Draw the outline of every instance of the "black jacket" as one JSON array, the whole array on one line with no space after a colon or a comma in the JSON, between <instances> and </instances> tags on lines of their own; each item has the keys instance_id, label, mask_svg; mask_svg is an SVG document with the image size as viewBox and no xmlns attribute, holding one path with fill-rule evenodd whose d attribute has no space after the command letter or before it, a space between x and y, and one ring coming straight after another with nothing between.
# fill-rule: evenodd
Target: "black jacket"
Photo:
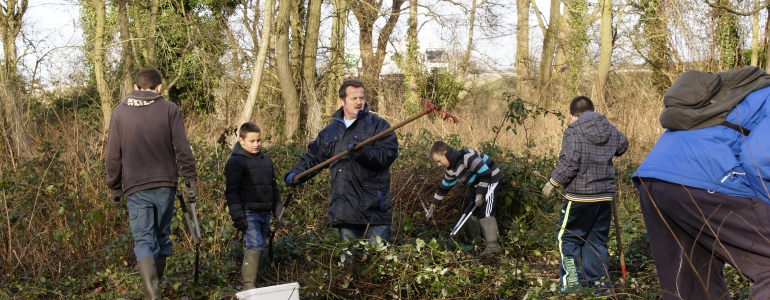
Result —
<instances>
[{"instance_id":1,"label":"black jacket","mask_svg":"<svg viewBox=\"0 0 770 300\"><path fill-rule=\"evenodd\" d=\"M558 166L551 174L551 183L556 186L563 185L566 198L569 200L583 202L611 201L615 190L616 175L612 159L625 153L628 148L628 141L624 134L620 132L602 115L598 113L588 111L581 114L577 120L568 126L564 133Z\"/></svg>"},{"instance_id":2,"label":"black jacket","mask_svg":"<svg viewBox=\"0 0 770 300\"><path fill-rule=\"evenodd\" d=\"M281 201L275 178L276 178L272 161L260 151L256 154L251 154L241 147L240 143L236 143L233 148L232 153L225 166L225 178L226 182L225 195L229 209L230 216L235 220L245 217L244 209L260 211L273 211L276 205Z\"/></svg>"},{"instance_id":3,"label":"black jacket","mask_svg":"<svg viewBox=\"0 0 770 300\"><path fill-rule=\"evenodd\" d=\"M390 175L389 168L398 156L398 143L395 133L390 132L372 143L364 146L354 157L350 155L341 158L330 164L331 184L331 192L326 221L333 226L341 224L360 225L391 225L392 207L390 192ZM332 117L334 121L325 127L308 146L308 150L293 167L290 171L298 174L315 166L346 150L350 143L360 143L389 128L389 123L380 117L369 113L368 106L359 112L356 121L346 128L343 119L343 109L338 110ZM298 183L304 182L318 174L320 170L298 179Z\"/></svg>"}]
</instances>

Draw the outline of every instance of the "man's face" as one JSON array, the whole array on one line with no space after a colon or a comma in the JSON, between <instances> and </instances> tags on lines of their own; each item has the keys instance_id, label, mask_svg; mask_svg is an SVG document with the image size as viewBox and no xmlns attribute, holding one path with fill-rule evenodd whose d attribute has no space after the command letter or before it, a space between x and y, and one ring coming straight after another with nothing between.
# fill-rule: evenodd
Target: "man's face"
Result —
<instances>
[{"instance_id":1,"label":"man's face","mask_svg":"<svg viewBox=\"0 0 770 300\"><path fill-rule=\"evenodd\" d=\"M252 154L256 154L260 151L261 137L261 133L251 132L248 132L245 137L239 137L239 142L244 149L248 152Z\"/></svg>"},{"instance_id":2,"label":"man's face","mask_svg":"<svg viewBox=\"0 0 770 300\"><path fill-rule=\"evenodd\" d=\"M444 154L439 154L437 153L432 156L432 160L437 163L437 164L446 168L449 168L450 166L450 162L449 164L448 160L445 155L446 152L442 153Z\"/></svg>"},{"instance_id":3,"label":"man's face","mask_svg":"<svg viewBox=\"0 0 770 300\"><path fill-rule=\"evenodd\" d=\"M364 108L365 104L365 93L363 87L358 87L348 86L346 89L346 98L340 98L340 104L343 108L344 114L345 119L352 120L356 118L358 112Z\"/></svg>"}]
</instances>

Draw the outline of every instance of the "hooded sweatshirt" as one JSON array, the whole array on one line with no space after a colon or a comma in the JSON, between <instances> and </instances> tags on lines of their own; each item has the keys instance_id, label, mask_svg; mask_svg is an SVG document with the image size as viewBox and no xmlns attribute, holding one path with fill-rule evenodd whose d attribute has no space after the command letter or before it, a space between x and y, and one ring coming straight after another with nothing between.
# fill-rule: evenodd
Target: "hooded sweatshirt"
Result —
<instances>
[{"instance_id":1,"label":"hooded sweatshirt","mask_svg":"<svg viewBox=\"0 0 770 300\"><path fill-rule=\"evenodd\" d=\"M566 198L572 201L586 202L611 201L615 191L616 176L612 158L624 154L628 147L628 139L620 132L602 115L596 112L588 111L581 114L576 121L569 125L564 132L562 143L562 149L559 155L559 162L557 168L552 172L550 182L555 186L563 185Z\"/></svg>"},{"instance_id":2,"label":"hooded sweatshirt","mask_svg":"<svg viewBox=\"0 0 770 300\"><path fill-rule=\"evenodd\" d=\"M458 182L470 186L475 186L475 194L486 194L488 187L502 180L503 176L499 169L493 160L487 155L477 151L469 149L457 150L451 147L448 147L445 155L450 165L446 170L443 179L434 196L433 204L438 206L448 193Z\"/></svg>"},{"instance_id":3,"label":"hooded sweatshirt","mask_svg":"<svg viewBox=\"0 0 770 300\"><path fill-rule=\"evenodd\" d=\"M183 116L177 105L164 99L161 95L151 91L135 90L122 101L113 112L109 128L105 162L107 174L106 181L112 197L131 194L138 191L159 187L176 187L179 177L177 162L181 167L181 174L186 182L197 181L196 163L185 132Z\"/></svg>"}]
</instances>

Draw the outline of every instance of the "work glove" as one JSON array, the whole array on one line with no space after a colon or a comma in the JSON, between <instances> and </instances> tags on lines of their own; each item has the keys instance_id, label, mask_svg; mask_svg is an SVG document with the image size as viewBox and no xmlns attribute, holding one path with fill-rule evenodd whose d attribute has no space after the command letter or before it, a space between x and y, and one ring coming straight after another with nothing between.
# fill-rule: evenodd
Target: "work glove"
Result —
<instances>
[{"instance_id":1,"label":"work glove","mask_svg":"<svg viewBox=\"0 0 770 300\"><path fill-rule=\"evenodd\" d=\"M542 195L547 198L550 198L552 194L554 187L554 186L549 182L546 183L542 190Z\"/></svg>"},{"instance_id":2,"label":"work glove","mask_svg":"<svg viewBox=\"0 0 770 300\"><path fill-rule=\"evenodd\" d=\"M122 201L122 196L117 196L113 197L112 196L108 197L111 203L116 204L116 205L121 203Z\"/></svg>"},{"instance_id":3,"label":"work glove","mask_svg":"<svg viewBox=\"0 0 770 300\"><path fill-rule=\"evenodd\" d=\"M297 184L298 183L294 183L294 178L297 174L294 172L290 172L289 174L288 172L284 178L284 180L288 187L289 186L293 186Z\"/></svg>"},{"instance_id":4,"label":"work glove","mask_svg":"<svg viewBox=\"0 0 770 300\"><path fill-rule=\"evenodd\" d=\"M109 194L108 198L112 204L119 204L122 202L123 192L122 190L112 190L112 188L109 192Z\"/></svg>"},{"instance_id":5,"label":"work glove","mask_svg":"<svg viewBox=\"0 0 770 300\"><path fill-rule=\"evenodd\" d=\"M484 197L482 194L477 194L475 198L475 203L477 207L481 207L483 206L485 202Z\"/></svg>"},{"instance_id":6,"label":"work glove","mask_svg":"<svg viewBox=\"0 0 770 300\"><path fill-rule=\"evenodd\" d=\"M190 181L185 183L185 187L183 191L188 203L194 203L198 200L196 199L198 192L197 185L197 181Z\"/></svg>"},{"instance_id":7,"label":"work glove","mask_svg":"<svg viewBox=\"0 0 770 300\"><path fill-rule=\"evenodd\" d=\"M430 220L432 217L434 213L435 209L435 205L433 204L432 203L426 212L426 220Z\"/></svg>"},{"instance_id":8,"label":"work glove","mask_svg":"<svg viewBox=\"0 0 770 300\"><path fill-rule=\"evenodd\" d=\"M247 228L247 224L245 218L239 218L234 220L233 226L240 231L244 232Z\"/></svg>"},{"instance_id":9,"label":"work glove","mask_svg":"<svg viewBox=\"0 0 770 300\"><path fill-rule=\"evenodd\" d=\"M357 157L361 152L363 148L363 147L360 148L356 150L353 149L359 144L357 143L352 143L348 145L347 149L351 157Z\"/></svg>"},{"instance_id":10,"label":"work glove","mask_svg":"<svg viewBox=\"0 0 770 300\"><path fill-rule=\"evenodd\" d=\"M285 209L282 203L282 202L279 201L275 208L273 212L275 219L276 222L280 224L284 223L283 222L283 214Z\"/></svg>"}]
</instances>

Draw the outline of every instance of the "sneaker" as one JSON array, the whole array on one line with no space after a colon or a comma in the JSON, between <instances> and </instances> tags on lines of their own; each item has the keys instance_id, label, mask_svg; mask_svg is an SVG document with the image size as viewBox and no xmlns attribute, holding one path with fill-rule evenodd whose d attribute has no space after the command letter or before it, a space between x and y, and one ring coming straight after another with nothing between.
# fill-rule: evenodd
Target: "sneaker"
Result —
<instances>
[{"instance_id":1,"label":"sneaker","mask_svg":"<svg viewBox=\"0 0 770 300\"><path fill-rule=\"evenodd\" d=\"M604 297L613 296L614 294L614 293L612 289L603 289L599 290L596 290L594 294L594 296L599 297Z\"/></svg>"}]
</instances>

